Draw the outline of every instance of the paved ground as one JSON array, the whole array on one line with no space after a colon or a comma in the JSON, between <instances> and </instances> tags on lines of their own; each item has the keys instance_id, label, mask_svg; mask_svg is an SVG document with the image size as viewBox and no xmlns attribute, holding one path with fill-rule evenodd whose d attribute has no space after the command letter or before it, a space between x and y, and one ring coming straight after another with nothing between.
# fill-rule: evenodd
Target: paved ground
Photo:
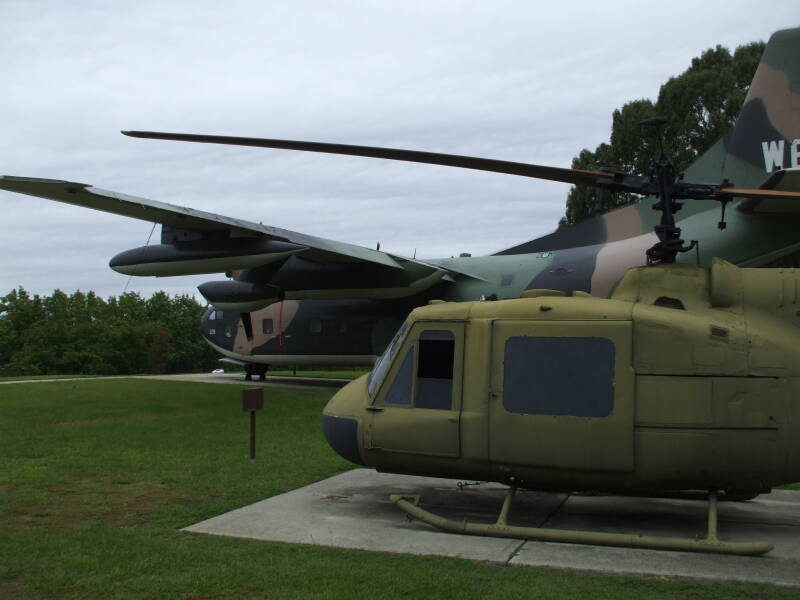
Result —
<instances>
[{"instance_id":1,"label":"paved ground","mask_svg":"<svg viewBox=\"0 0 800 600\"><path fill-rule=\"evenodd\" d=\"M294 491L233 511L186 528L190 532L401 553L444 555L516 565L543 566L611 572L762 582L800 587L800 492L777 491L748 502L720 502L719 515L720 538L728 540L769 541L776 549L764 557L743 557L521 541L449 534L408 518L387 500L390 493L422 495L422 506L447 518L494 522L507 489L495 483L461 487L451 480L381 474L369 469L357 469ZM510 517L511 524L672 536L705 536L706 507L701 501L573 495L520 491Z\"/></svg>"},{"instance_id":2,"label":"paved ground","mask_svg":"<svg viewBox=\"0 0 800 600\"><path fill-rule=\"evenodd\" d=\"M223 384L244 384L255 387L279 386L284 387L342 387L350 381L346 379L331 379L308 377L292 377L268 376L266 382L259 381L257 377L251 382L245 382L243 373L198 373L194 374L158 375L129 375L119 376L43 379L19 380L0 381L0 384L39 383L45 383L75 381L89 381L99 379L110 379L131 378L152 379L176 381L186 381Z\"/></svg>"}]
</instances>

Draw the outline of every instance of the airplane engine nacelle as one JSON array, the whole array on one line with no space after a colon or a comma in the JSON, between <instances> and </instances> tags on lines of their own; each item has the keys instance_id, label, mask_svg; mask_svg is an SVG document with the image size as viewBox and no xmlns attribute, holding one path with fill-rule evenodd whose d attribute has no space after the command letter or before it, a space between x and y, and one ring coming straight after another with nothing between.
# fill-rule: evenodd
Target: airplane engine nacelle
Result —
<instances>
[{"instance_id":1,"label":"airplane engine nacelle","mask_svg":"<svg viewBox=\"0 0 800 600\"><path fill-rule=\"evenodd\" d=\"M212 273L218 273L235 270L253 268L285 260L290 256L307 249L303 246L286 242L251 237L216 240L198 240L146 246L125 251L113 257L109 264L112 269L122 274L141 276L167 276Z\"/></svg>"},{"instance_id":2,"label":"airplane engine nacelle","mask_svg":"<svg viewBox=\"0 0 800 600\"><path fill-rule=\"evenodd\" d=\"M226 311L245 313L252 312L263 308L281 299L282 295L280 289L274 286L243 281L230 280L209 282L201 284L198 289L202 296L211 304L217 308Z\"/></svg>"}]
</instances>

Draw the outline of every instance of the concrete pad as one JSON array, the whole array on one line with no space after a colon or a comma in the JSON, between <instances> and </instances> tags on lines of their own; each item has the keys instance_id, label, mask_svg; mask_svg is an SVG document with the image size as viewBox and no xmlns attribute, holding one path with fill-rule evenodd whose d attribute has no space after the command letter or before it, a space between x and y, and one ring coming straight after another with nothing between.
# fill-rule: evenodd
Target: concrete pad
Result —
<instances>
[{"instance_id":1,"label":"concrete pad","mask_svg":"<svg viewBox=\"0 0 800 600\"><path fill-rule=\"evenodd\" d=\"M731 541L767 541L776 546L771 552L761 557L728 556L707 554L531 542L527 542L509 564L585 569L621 573L689 577L707 579L769 583L787 586L800 586L800 492L777 490L747 502L719 502L719 538ZM637 533L669 537L704 537L706 530L706 504L700 501L605 496L595 497L571 496L563 506L547 523L547 527L625 533Z\"/></svg>"},{"instance_id":2,"label":"concrete pad","mask_svg":"<svg viewBox=\"0 0 800 600\"><path fill-rule=\"evenodd\" d=\"M719 506L719 531L721 539L743 541L769 541L776 547L765 557L743 557L536 542L443 533L419 521L411 521L387 499L390 494L421 495L423 508L454 520L495 521L507 489L503 485L487 483L460 487L455 480L385 474L358 468L315 484L244 507L183 529L190 532L401 553L441 555L519 565L769 583L800 587L800 493L780 490L747 502L722 502ZM527 491L519 491L509 521L515 525L670 536L705 536L705 501L598 496L586 496Z\"/></svg>"},{"instance_id":3,"label":"concrete pad","mask_svg":"<svg viewBox=\"0 0 800 600\"><path fill-rule=\"evenodd\" d=\"M470 518L480 515L488 499L492 510L498 510L495 499L478 494L483 502L478 504L478 515L473 515L472 492L460 493L453 480L383 474L367 469L356 469L294 491L250 505L188 527L183 531L267 540L403 553L443 555L490 561L507 561L520 546L522 541L443 534L420 522L412 522L388 500L389 493L412 494L423 492L435 507L445 499L454 501L454 511ZM495 497L502 497L502 486L495 486Z\"/></svg>"}]
</instances>

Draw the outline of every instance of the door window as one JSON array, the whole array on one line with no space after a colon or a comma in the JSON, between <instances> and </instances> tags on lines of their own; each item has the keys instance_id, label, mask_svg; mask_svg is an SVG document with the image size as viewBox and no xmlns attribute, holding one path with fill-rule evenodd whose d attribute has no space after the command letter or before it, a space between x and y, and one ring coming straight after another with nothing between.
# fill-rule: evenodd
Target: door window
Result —
<instances>
[{"instance_id":1,"label":"door window","mask_svg":"<svg viewBox=\"0 0 800 600\"><path fill-rule=\"evenodd\" d=\"M415 406L421 408L448 410L452 408L453 369L454 361L455 337L451 331L433 330L421 331L418 344L419 348L417 369Z\"/></svg>"},{"instance_id":2,"label":"door window","mask_svg":"<svg viewBox=\"0 0 800 600\"><path fill-rule=\"evenodd\" d=\"M443 326L437 323L438 329L423 329L417 326L401 348L397 347L398 338L392 341L386 353L378 362L370 378L369 387L371 392L376 389L381 375L390 371L394 372L393 378L387 380L387 388L379 402L389 405L439 410L453 410L455 402L454 380L460 376L460 367L456 369L456 357L461 351L461 338L455 334L461 329L461 324ZM393 357L394 368L386 362L388 357Z\"/></svg>"}]
</instances>

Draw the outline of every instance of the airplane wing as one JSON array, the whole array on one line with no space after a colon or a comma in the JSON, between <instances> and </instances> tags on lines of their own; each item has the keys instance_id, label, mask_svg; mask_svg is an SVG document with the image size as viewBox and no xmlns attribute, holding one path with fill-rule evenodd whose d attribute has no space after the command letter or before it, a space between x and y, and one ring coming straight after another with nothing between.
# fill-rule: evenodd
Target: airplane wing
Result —
<instances>
[{"instance_id":1,"label":"airplane wing","mask_svg":"<svg viewBox=\"0 0 800 600\"><path fill-rule=\"evenodd\" d=\"M379 264L389 268L402 269L401 265L389 254L363 247L313 236L175 205L97 188L86 184L58 180L5 176L0 176L0 189L44 198L169 226L175 229L202 232L228 231L234 237L257 237L296 244L303 247L303 253L309 258L344 261L357 261Z\"/></svg>"},{"instance_id":2,"label":"airplane wing","mask_svg":"<svg viewBox=\"0 0 800 600\"><path fill-rule=\"evenodd\" d=\"M226 303L232 298L262 298L271 294L264 286L287 291L286 298L396 298L418 293L442 281L452 281L453 277L477 277L464 272L359 246L148 199L105 190L81 183L57 180L8 176L0 176L0 189L36 196L155 223L162 224L161 243L125 251L112 258L109 266L121 273L142 276L167 276L225 272L261 269L252 282L218 282L202 292L210 302ZM280 270L288 261L291 269Z\"/></svg>"}]
</instances>

